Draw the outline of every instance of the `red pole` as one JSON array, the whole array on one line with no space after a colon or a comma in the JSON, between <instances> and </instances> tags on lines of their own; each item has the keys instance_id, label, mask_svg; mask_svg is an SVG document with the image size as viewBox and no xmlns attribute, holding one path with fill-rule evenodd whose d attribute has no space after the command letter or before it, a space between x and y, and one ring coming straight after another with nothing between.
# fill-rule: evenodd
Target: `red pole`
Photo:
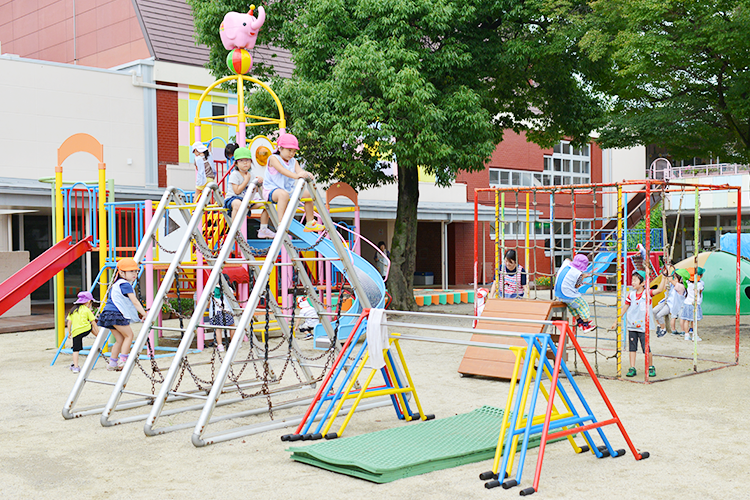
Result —
<instances>
[{"instance_id":1,"label":"red pole","mask_svg":"<svg viewBox=\"0 0 750 500\"><path fill-rule=\"evenodd\" d=\"M345 353L353 338L364 319L369 316L370 309L364 309L354 326L349 336L339 352L334 363L328 371L317 392L313 400L307 410L294 434L299 434L304 426L313 409L322 395L322 394L337 366L341 363Z\"/></svg>"},{"instance_id":2,"label":"red pole","mask_svg":"<svg viewBox=\"0 0 750 500\"><path fill-rule=\"evenodd\" d=\"M741 234L741 209L742 205L741 200L741 188L737 188L737 194L738 198L737 203L737 218L736 222L737 234L736 263L736 309L735 342L735 363L738 363L739 357L740 325L740 293L741 271L741 259L740 255L741 251L741 244L740 240Z\"/></svg>"},{"instance_id":3,"label":"red pole","mask_svg":"<svg viewBox=\"0 0 750 500\"><path fill-rule=\"evenodd\" d=\"M646 262L644 262L644 268L646 271L646 286L644 292L646 295L645 340L645 382L649 383L649 372L650 342L650 310L651 306L650 281L650 253L651 227L650 223L651 209L651 183L647 182L645 187L646 203L645 232L645 240Z\"/></svg>"},{"instance_id":4,"label":"red pole","mask_svg":"<svg viewBox=\"0 0 750 500\"><path fill-rule=\"evenodd\" d=\"M475 189L474 198L474 293L474 315L476 316L478 311L477 306L478 275L478 222L479 224L478 215L478 193ZM496 239L497 240L499 228L495 228Z\"/></svg>"},{"instance_id":5,"label":"red pole","mask_svg":"<svg viewBox=\"0 0 750 500\"><path fill-rule=\"evenodd\" d=\"M558 343L557 354L555 360L554 369L549 393L549 397L544 420L533 484L533 489L537 492L539 483L546 444L547 441L552 412L563 354L565 350L567 332L570 327L568 323L560 321L553 322L560 332ZM542 364L540 360L539 370L543 369ZM547 355L542 352L542 356Z\"/></svg>"}]
</instances>

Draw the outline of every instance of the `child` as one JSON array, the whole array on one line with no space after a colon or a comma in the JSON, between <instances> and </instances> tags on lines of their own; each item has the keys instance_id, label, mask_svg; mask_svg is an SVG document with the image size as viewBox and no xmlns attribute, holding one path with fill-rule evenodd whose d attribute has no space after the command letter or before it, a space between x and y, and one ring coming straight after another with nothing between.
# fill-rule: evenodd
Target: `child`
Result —
<instances>
[{"instance_id":1,"label":"child","mask_svg":"<svg viewBox=\"0 0 750 500\"><path fill-rule=\"evenodd\" d=\"M703 268L699 267L694 270L691 269L691 279L687 284L687 295L684 301L680 316L682 328L685 333L685 340L689 341L691 340L700 341L702 340L698 335L693 333L693 321L694 307L697 308L695 320L698 321L702 320L702 294L704 287L704 282L699 280L704 272Z\"/></svg>"},{"instance_id":2,"label":"child","mask_svg":"<svg viewBox=\"0 0 750 500\"><path fill-rule=\"evenodd\" d=\"M663 279L668 280L669 289L665 296L657 305L654 309L654 312L657 323L657 328L656 333L657 337L663 337L666 333L665 317L670 314L672 315L671 322L671 330L676 333L676 323L677 317L681 311L685 295L685 287L681 284L679 275L677 275L673 265L668 267L669 274L669 278L664 277Z\"/></svg>"},{"instance_id":3,"label":"child","mask_svg":"<svg viewBox=\"0 0 750 500\"><path fill-rule=\"evenodd\" d=\"M94 299L91 293L87 291L82 291L78 295L73 307L67 316L66 321L67 327L73 342L73 364L71 364L70 369L73 373L79 373L81 370L79 366L79 353L83 347L83 340L89 333L93 333L94 337L98 335L98 327L91 309Z\"/></svg>"},{"instance_id":4,"label":"child","mask_svg":"<svg viewBox=\"0 0 750 500\"><path fill-rule=\"evenodd\" d=\"M588 256L581 254L576 254L572 262L566 260L562 267L557 272L555 283L555 295L558 299L566 304L568 309L576 321L582 332L593 331L596 327L590 319L590 311L587 303L578 289L582 284L583 279L589 275L586 271L589 265Z\"/></svg>"},{"instance_id":5,"label":"child","mask_svg":"<svg viewBox=\"0 0 750 500\"><path fill-rule=\"evenodd\" d=\"M299 326L299 332L305 334L304 340L310 340L314 338L313 332L315 327L319 322L317 313L305 296L297 297L297 304L300 309L299 315L301 321L305 321Z\"/></svg>"},{"instance_id":6,"label":"child","mask_svg":"<svg viewBox=\"0 0 750 500\"><path fill-rule=\"evenodd\" d=\"M277 144L278 149L269 159L266 182L264 184L264 199L277 203L277 210L280 221L286 210L290 195L294 187L294 181L301 178L313 180L312 174L305 171L294 157L299 149L297 138L291 134L285 133L280 135ZM305 201L306 224L304 230L308 232L315 232L320 231L325 228L316 222L314 218L312 201ZM306 189L302 194L301 198L311 198L309 193Z\"/></svg>"},{"instance_id":7,"label":"child","mask_svg":"<svg viewBox=\"0 0 750 500\"><path fill-rule=\"evenodd\" d=\"M224 201L224 206L228 211L231 207L231 216L233 220L235 215L239 209L242 199L247 191L247 187L253 178L257 177L262 186L263 180L263 173L259 171L255 172L251 172L252 162L252 156L249 148L239 148L234 151L235 166L228 177L228 193L230 196ZM274 238L276 233L268 228L269 215L265 210L261 213L260 224L260 228L258 232L258 238ZM261 204L253 204L248 208L265 208ZM260 196L256 194L256 199L260 201Z\"/></svg>"},{"instance_id":8,"label":"child","mask_svg":"<svg viewBox=\"0 0 750 500\"><path fill-rule=\"evenodd\" d=\"M239 148L239 145L235 143L230 143L225 146L224 154L226 161L226 167L228 172L234 165L235 161L234 156L235 151Z\"/></svg>"},{"instance_id":9,"label":"child","mask_svg":"<svg viewBox=\"0 0 750 500\"><path fill-rule=\"evenodd\" d=\"M199 141L197 141L192 145L192 149L194 156L194 162L196 170L196 188L194 201L197 202L201 195L202 191L209 182L214 182L216 177L216 172L213 163L210 158L210 154L206 145Z\"/></svg>"},{"instance_id":10,"label":"child","mask_svg":"<svg viewBox=\"0 0 750 500\"><path fill-rule=\"evenodd\" d=\"M146 312L136 297L132 285L137 278L139 266L134 259L127 257L119 260L117 264L117 270L114 283L111 287L107 301L100 313L98 322L100 327L110 329L116 341L112 347L107 371L120 371L124 365L128 357L133 339L133 332L130 326L130 322L139 321L139 315L145 318Z\"/></svg>"},{"instance_id":11,"label":"child","mask_svg":"<svg viewBox=\"0 0 750 500\"><path fill-rule=\"evenodd\" d=\"M234 318L231 306L222 292L221 286L217 285L214 290L209 309L210 318L210 324L217 326L234 326ZM216 329L216 349L220 352L224 352L225 348L223 340L224 329ZM230 339L234 336L231 334Z\"/></svg>"},{"instance_id":12,"label":"child","mask_svg":"<svg viewBox=\"0 0 750 500\"><path fill-rule=\"evenodd\" d=\"M645 338L645 324L647 311L653 316L653 310L651 306L651 298L664 290L666 286L666 280L662 280L656 289L645 294L646 274L648 267L646 272L638 270L633 271L631 283L634 289L627 296L622 313L613 324L612 329L616 329L617 324L626 312L631 310L627 317L627 326L629 345L629 356L630 368L625 377L634 377L637 373L635 366L637 347L640 340L642 351L646 355ZM649 347L648 358L649 368L648 373L650 378L656 376L651 349ZM653 326L653 320L649 326Z\"/></svg>"},{"instance_id":13,"label":"child","mask_svg":"<svg viewBox=\"0 0 750 500\"><path fill-rule=\"evenodd\" d=\"M388 270L390 253L389 252L384 241L379 241L378 246L380 252L376 252L375 257L376 268L382 277L386 279Z\"/></svg>"},{"instance_id":14,"label":"child","mask_svg":"<svg viewBox=\"0 0 750 500\"><path fill-rule=\"evenodd\" d=\"M506 252L504 259L504 264L500 272L500 288L499 292L503 298L522 298L528 295L528 286L526 270L521 266L517 264L517 255L516 251L511 249Z\"/></svg>"}]
</instances>

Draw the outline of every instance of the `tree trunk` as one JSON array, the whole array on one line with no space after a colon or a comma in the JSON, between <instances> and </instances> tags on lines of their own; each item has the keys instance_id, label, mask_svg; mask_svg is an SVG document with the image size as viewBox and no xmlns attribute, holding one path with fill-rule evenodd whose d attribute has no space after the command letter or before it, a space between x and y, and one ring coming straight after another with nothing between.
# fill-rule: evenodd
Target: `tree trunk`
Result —
<instances>
[{"instance_id":1,"label":"tree trunk","mask_svg":"<svg viewBox=\"0 0 750 500\"><path fill-rule=\"evenodd\" d=\"M418 201L419 197L418 168L411 166L398 162L398 197L396 218L393 238L391 244L391 266L387 286L393 298L393 309L413 311L417 308L413 293L413 278L415 269Z\"/></svg>"}]
</instances>

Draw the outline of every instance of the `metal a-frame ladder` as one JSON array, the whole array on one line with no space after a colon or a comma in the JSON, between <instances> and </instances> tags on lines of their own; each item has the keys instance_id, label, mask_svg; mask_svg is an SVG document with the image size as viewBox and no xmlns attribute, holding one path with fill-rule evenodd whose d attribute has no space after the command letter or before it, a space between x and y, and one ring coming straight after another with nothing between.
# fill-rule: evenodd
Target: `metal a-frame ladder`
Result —
<instances>
[{"instance_id":1,"label":"metal a-frame ladder","mask_svg":"<svg viewBox=\"0 0 750 500\"><path fill-rule=\"evenodd\" d=\"M306 185L314 206L321 218L325 229L336 252L340 267L353 289L362 308L370 308L371 304L367 291L363 286L348 250L345 245L325 207L324 199L317 191L313 180L297 179L285 213L280 221L276 220L275 210L269 206L269 214L277 229L276 235L271 244L267 255L259 272L244 311L237 324L238 331L245 331L250 323L280 251L283 245L298 273L300 279L308 294L314 296L315 289L309 279L302 259L296 257L298 254L288 233L292 224L298 229L300 224L293 219L303 191ZM219 403L231 368L243 340L241 335L234 335L197 422L191 439L194 445L199 447L245 436L298 424L302 419L303 415L226 430L204 436L209 424L216 421L211 415ZM321 304L316 301L311 301L329 337L333 339L334 333L328 317ZM310 405L313 395L275 407L277 410L299 405ZM360 405L360 409L373 408L391 403L386 397L378 400L374 399L366 405ZM223 420L240 416L268 412L267 408L249 410L234 415L219 417ZM145 430L153 432L153 424L158 416L158 409L155 404ZM213 269L212 276L218 274L218 269ZM279 392L286 392L282 386ZM340 348L333 343L335 350ZM212 282L210 277L208 290ZM299 387L293 387L289 390L294 390Z\"/></svg>"},{"instance_id":2,"label":"metal a-frame ladder","mask_svg":"<svg viewBox=\"0 0 750 500\"><path fill-rule=\"evenodd\" d=\"M175 209L169 205L177 205L179 211L187 223L187 230L179 244L175 256L166 273L159 292L162 299L173 282L180 259L194 238L203 238L196 229L211 192L220 196L217 184L213 183L206 187L192 215L186 206L178 188L171 186L166 189L158 205L135 253L134 258L135 262L141 262L150 248L161 220L166 214L168 209ZM67 419L102 413L106 406L93 406L82 408L76 408L76 404L87 382L108 385L113 383L89 378L95 363L109 335L109 329L103 329L96 337L84 364L68 397L62 411L63 417ZM120 377L121 381L126 369L128 375L132 370L138 355L145 344L151 325L156 321L161 305L161 299L148 313L126 364ZM138 398L121 403L117 409L129 409L150 404L153 398L150 394L133 393Z\"/></svg>"}]
</instances>

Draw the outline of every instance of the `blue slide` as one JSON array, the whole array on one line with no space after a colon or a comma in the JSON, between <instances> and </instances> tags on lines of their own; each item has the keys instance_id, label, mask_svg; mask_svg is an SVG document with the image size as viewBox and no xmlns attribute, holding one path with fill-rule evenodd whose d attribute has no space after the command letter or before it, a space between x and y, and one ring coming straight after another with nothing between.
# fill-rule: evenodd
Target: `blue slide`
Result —
<instances>
[{"instance_id":1,"label":"blue slide","mask_svg":"<svg viewBox=\"0 0 750 500\"><path fill-rule=\"evenodd\" d=\"M377 309L385 306L385 284L382 277L375 267L362 257L352 252L348 252L354 265L356 274L372 307ZM304 225L293 219L288 230L294 237L303 241L309 246L315 244L320 234L313 232L304 232ZM322 256L326 258L335 258L339 255L330 239L324 237L314 249ZM338 331L338 339L344 339L348 337L358 318L350 316L342 316ZM314 331L316 348L318 344L318 337L328 337L321 324L317 324ZM348 312L358 314L363 310L359 298L357 296ZM346 271L341 261L334 260L331 264L347 277ZM333 320L331 326L336 327Z\"/></svg>"},{"instance_id":2,"label":"blue slide","mask_svg":"<svg viewBox=\"0 0 750 500\"><path fill-rule=\"evenodd\" d=\"M595 257L593 262L588 267L587 272L593 275L583 280L583 285L578 289L582 293L586 293L593 285L596 279L603 273L605 273L611 264L616 259L617 253L615 252L600 252Z\"/></svg>"}]
</instances>

